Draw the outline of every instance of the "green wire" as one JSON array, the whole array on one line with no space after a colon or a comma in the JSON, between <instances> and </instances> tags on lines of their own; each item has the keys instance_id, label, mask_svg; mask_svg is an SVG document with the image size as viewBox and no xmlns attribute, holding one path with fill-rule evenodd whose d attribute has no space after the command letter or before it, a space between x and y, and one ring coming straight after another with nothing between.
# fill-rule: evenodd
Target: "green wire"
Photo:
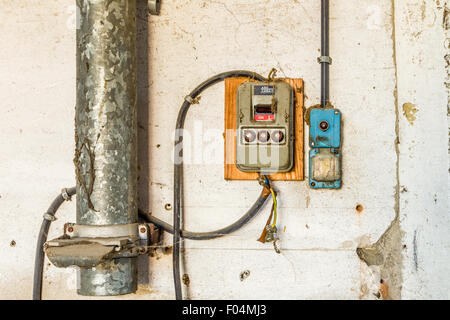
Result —
<instances>
[{"instance_id":1,"label":"green wire","mask_svg":"<svg viewBox=\"0 0 450 320\"><path fill-rule=\"evenodd\" d=\"M270 182L267 176L265 175L264 174L265 183L270 189L270 191L272 195L274 206L274 215L273 222L271 226L272 229L276 227L277 217L277 201L275 193L273 189L270 184Z\"/></svg>"},{"instance_id":2,"label":"green wire","mask_svg":"<svg viewBox=\"0 0 450 320\"><path fill-rule=\"evenodd\" d=\"M277 202L275 194L272 188L270 190L273 198L274 208L274 217L272 227L273 229L276 225L277 219Z\"/></svg>"}]
</instances>

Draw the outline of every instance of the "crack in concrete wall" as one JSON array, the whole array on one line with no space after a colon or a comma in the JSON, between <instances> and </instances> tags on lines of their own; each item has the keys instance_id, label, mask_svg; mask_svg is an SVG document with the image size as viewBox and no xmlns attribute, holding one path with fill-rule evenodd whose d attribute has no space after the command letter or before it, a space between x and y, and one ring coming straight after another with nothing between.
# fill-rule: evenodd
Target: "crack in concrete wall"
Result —
<instances>
[{"instance_id":1,"label":"crack in concrete wall","mask_svg":"<svg viewBox=\"0 0 450 320\"><path fill-rule=\"evenodd\" d=\"M387 295L387 299L401 300L402 278L402 269L403 265L402 258L402 238L404 234L400 227L400 222L398 218L396 218L376 243L369 247L361 248L357 248L358 257L369 266L378 266L380 271L380 276L385 286L389 287L389 294Z\"/></svg>"},{"instance_id":2,"label":"crack in concrete wall","mask_svg":"<svg viewBox=\"0 0 450 320\"><path fill-rule=\"evenodd\" d=\"M450 49L450 14L449 1L445 1L444 6L443 20L442 25L445 33L446 41L445 46L448 52ZM450 54L446 54L444 58L446 62L447 78L445 83L447 90L448 95L447 112L447 117L450 118ZM450 126L449 128L449 139L448 152L450 156ZM449 171L450 173L450 168Z\"/></svg>"},{"instance_id":3,"label":"crack in concrete wall","mask_svg":"<svg viewBox=\"0 0 450 320\"><path fill-rule=\"evenodd\" d=\"M396 155L396 183L394 195L395 199L394 212L395 210L395 217L388 228L379 239L376 243L371 246L363 248L357 248L356 252L359 258L369 266L379 266L380 269L381 283L385 287L389 287L389 294L383 295L383 298L397 300L401 300L403 258L402 255L402 240L404 233L401 229L400 224L400 179L399 175L400 161L400 153L399 146L400 142L399 125L399 118L400 114L398 96L398 74L396 42L395 13L395 0L392 0L391 14L393 55L393 63L395 70L395 81L393 94L395 103L395 135L396 137L394 142Z\"/></svg>"}]
</instances>

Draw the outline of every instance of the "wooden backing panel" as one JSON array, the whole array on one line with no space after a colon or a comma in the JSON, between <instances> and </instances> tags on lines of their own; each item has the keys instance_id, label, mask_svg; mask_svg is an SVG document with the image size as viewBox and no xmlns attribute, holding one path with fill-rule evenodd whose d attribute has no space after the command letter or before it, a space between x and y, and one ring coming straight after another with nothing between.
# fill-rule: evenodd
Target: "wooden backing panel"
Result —
<instances>
[{"instance_id":1,"label":"wooden backing panel","mask_svg":"<svg viewBox=\"0 0 450 320\"><path fill-rule=\"evenodd\" d=\"M238 85L250 80L247 78L230 78L225 80L225 134L224 132L225 145L224 178L227 180L257 180L258 173L248 173L240 171L235 165L236 147L236 96ZM303 145L304 141L303 102L303 79L278 79L290 84L295 89L295 128L294 159L294 166L291 172L273 174L268 177L274 181L297 181L304 180L304 158Z\"/></svg>"}]
</instances>

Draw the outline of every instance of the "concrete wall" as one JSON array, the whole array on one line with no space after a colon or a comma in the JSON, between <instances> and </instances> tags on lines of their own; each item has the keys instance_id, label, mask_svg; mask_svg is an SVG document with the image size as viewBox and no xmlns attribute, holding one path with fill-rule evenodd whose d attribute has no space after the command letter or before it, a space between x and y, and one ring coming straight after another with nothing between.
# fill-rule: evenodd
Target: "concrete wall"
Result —
<instances>
[{"instance_id":1,"label":"concrete wall","mask_svg":"<svg viewBox=\"0 0 450 320\"><path fill-rule=\"evenodd\" d=\"M207 242L186 242L186 272L190 277L189 297L212 299L234 298L303 299L378 299L389 289L386 297L396 299L450 299L450 261L448 151L448 69L448 5L444 0L331 0L331 99L344 115L344 187L338 191L311 191L304 182L276 182L279 191L281 254L276 254L270 244L264 245L256 241L269 213L269 206L245 228L229 237ZM213 74L232 69L246 69L265 74L274 66L282 77L302 77L305 81L306 107L318 103L320 92L320 67L316 62L320 45L320 2L315 0L288 0L170 1L163 1L161 16L147 18L142 0L138 14L139 46L140 207L169 222L173 212L165 210L165 204L172 202L172 135L178 110L186 94L196 85ZM0 0L0 111L0 299L31 299L35 243L43 213L61 188L75 184L74 169L75 42L76 10L73 1L16 1ZM192 153L193 162L185 167L185 226L192 231L210 230L228 224L242 214L256 198L260 188L256 182L223 181L223 141L219 133L223 130L223 85L217 85L204 94L200 105L194 106L188 117L187 128L205 133L192 144L204 147ZM139 292L120 299L173 299L171 256L160 249L148 260L142 257ZM81 299L76 294L76 271L59 269L47 264L45 268L44 299ZM75 221L75 204L63 204L49 237L61 235L63 222ZM239 275L247 269L251 274L242 282ZM362 213L354 210L359 203L364 207ZM166 235L164 243L170 245L170 237Z\"/></svg>"}]
</instances>

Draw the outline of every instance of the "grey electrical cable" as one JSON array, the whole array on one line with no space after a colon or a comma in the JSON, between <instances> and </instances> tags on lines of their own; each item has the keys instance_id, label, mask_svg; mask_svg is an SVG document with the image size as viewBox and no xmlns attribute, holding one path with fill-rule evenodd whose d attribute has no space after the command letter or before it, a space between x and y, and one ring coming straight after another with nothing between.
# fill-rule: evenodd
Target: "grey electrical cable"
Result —
<instances>
[{"instance_id":1,"label":"grey electrical cable","mask_svg":"<svg viewBox=\"0 0 450 320\"><path fill-rule=\"evenodd\" d=\"M261 81L265 81L266 79L260 75L249 71L238 70L223 73L213 76L202 83L189 94L189 99L185 99L179 111L176 124L175 149L174 157L175 161L174 168L174 198L173 235L173 271L176 300L182 300L182 292L180 268L180 242L181 236L180 232L181 226L181 207L183 176L183 149L182 145L183 141L183 132L185 120L189 109L192 103L200 94L202 92L211 86L228 78L237 77L247 77ZM177 161L178 158L182 161Z\"/></svg>"},{"instance_id":2,"label":"grey electrical cable","mask_svg":"<svg viewBox=\"0 0 450 320\"><path fill-rule=\"evenodd\" d=\"M181 238L192 240L209 240L218 238L232 233L238 230L249 222L261 209L264 205L267 199L268 199L269 193L262 192L256 201L252 206L242 217L232 224L226 227L214 231L206 232L193 232L182 230L181 229L180 234ZM147 222L151 223L159 227L168 233L173 234L174 230L173 226L153 216L147 214L141 211L139 211L140 216Z\"/></svg>"},{"instance_id":3,"label":"grey electrical cable","mask_svg":"<svg viewBox=\"0 0 450 320\"><path fill-rule=\"evenodd\" d=\"M44 253L43 247L47 239L49 229L57 211L62 204L67 200L72 196L76 194L76 188L74 187L69 189L64 190L64 192L57 196L48 209L44 215L44 217L38 237L36 250L34 271L33 288L33 300L41 300L44 259L45 254Z\"/></svg>"}]
</instances>

